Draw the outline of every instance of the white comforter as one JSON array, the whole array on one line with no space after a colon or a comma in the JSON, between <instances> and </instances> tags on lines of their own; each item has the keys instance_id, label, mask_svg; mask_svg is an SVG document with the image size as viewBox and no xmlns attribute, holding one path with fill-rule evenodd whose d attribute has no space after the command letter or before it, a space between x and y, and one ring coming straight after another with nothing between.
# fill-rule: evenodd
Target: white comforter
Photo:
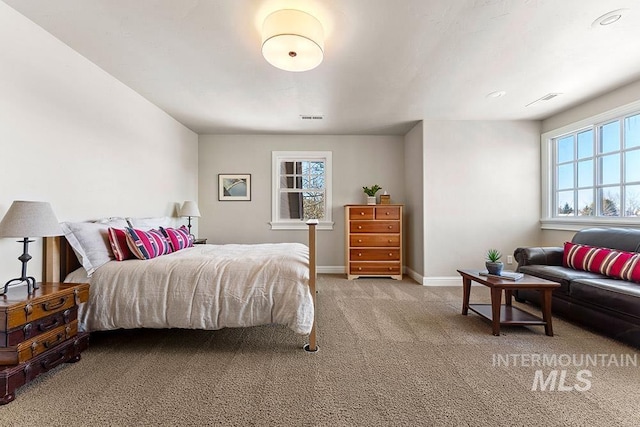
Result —
<instances>
[{"instance_id":1,"label":"white comforter","mask_svg":"<svg viewBox=\"0 0 640 427\"><path fill-rule=\"evenodd\" d=\"M81 306L79 314L80 328L87 331L140 328L184 328L213 330L228 327L247 327L274 323L286 325L298 334L310 334L314 315L313 301L308 287L309 271L307 246L296 243L230 245L200 245L149 260L110 261L96 270L88 280L91 285L89 301ZM65 279L69 282L87 282L86 273L76 270Z\"/></svg>"}]
</instances>

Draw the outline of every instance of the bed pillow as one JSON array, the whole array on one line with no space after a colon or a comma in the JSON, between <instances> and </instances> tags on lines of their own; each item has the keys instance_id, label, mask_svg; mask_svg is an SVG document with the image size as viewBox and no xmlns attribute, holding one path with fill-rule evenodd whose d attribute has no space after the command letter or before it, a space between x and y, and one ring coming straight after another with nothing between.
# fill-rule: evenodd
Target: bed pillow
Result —
<instances>
[{"instance_id":1,"label":"bed pillow","mask_svg":"<svg viewBox=\"0 0 640 427\"><path fill-rule=\"evenodd\" d=\"M122 229L110 227L108 229L108 235L111 248L116 260L121 261L128 259L135 258L128 246L126 236L126 231Z\"/></svg>"},{"instance_id":2,"label":"bed pillow","mask_svg":"<svg viewBox=\"0 0 640 427\"><path fill-rule=\"evenodd\" d=\"M167 238L165 238L161 231L153 229L147 231L126 227L126 234L127 244L132 253L138 258L143 260L150 259L173 252Z\"/></svg>"},{"instance_id":3,"label":"bed pillow","mask_svg":"<svg viewBox=\"0 0 640 427\"><path fill-rule=\"evenodd\" d=\"M109 261L115 259L108 237L108 227L122 227L126 226L126 222L121 220L115 220L107 223L81 222L63 222L60 224L65 236L88 275L90 278L95 270Z\"/></svg>"},{"instance_id":4,"label":"bed pillow","mask_svg":"<svg viewBox=\"0 0 640 427\"><path fill-rule=\"evenodd\" d=\"M193 247L193 237L189 233L188 229L184 225L177 229L169 227L169 228L160 227L160 229L163 234L168 240L171 245L173 252L189 247Z\"/></svg>"},{"instance_id":5,"label":"bed pillow","mask_svg":"<svg viewBox=\"0 0 640 427\"><path fill-rule=\"evenodd\" d=\"M146 230L157 229L160 227L174 227L174 219L170 217L166 216L164 217L129 218L127 218L127 222L129 223L129 227L136 229Z\"/></svg>"},{"instance_id":6,"label":"bed pillow","mask_svg":"<svg viewBox=\"0 0 640 427\"><path fill-rule=\"evenodd\" d=\"M627 252L604 248L566 242L564 246L563 262L565 266L570 268L598 273L611 277L640 283L640 253Z\"/></svg>"}]
</instances>

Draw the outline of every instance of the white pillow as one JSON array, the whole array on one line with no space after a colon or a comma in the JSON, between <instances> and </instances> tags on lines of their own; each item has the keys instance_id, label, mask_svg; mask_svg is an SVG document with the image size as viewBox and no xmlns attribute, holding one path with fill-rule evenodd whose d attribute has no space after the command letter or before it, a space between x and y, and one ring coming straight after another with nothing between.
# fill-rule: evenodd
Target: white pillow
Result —
<instances>
[{"instance_id":1,"label":"white pillow","mask_svg":"<svg viewBox=\"0 0 640 427\"><path fill-rule=\"evenodd\" d=\"M147 231L151 229L159 229L159 227L167 228L175 226L175 220L170 217L166 216L164 217L158 217L136 218L126 218L130 223L131 228L135 228Z\"/></svg>"},{"instance_id":2,"label":"white pillow","mask_svg":"<svg viewBox=\"0 0 640 427\"><path fill-rule=\"evenodd\" d=\"M123 228L127 226L126 220L118 219L103 223L87 222L63 222L60 224L67 240L73 249L90 278L95 270L107 262L115 258L111 249L108 237L108 227Z\"/></svg>"}]
</instances>

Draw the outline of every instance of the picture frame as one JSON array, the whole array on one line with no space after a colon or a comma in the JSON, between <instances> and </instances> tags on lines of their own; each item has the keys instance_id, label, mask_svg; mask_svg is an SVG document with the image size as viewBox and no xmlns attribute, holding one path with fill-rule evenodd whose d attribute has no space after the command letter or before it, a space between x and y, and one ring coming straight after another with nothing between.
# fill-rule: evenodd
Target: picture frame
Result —
<instances>
[{"instance_id":1,"label":"picture frame","mask_svg":"<svg viewBox=\"0 0 640 427\"><path fill-rule=\"evenodd\" d=\"M251 201L251 174L218 174L218 201Z\"/></svg>"}]
</instances>

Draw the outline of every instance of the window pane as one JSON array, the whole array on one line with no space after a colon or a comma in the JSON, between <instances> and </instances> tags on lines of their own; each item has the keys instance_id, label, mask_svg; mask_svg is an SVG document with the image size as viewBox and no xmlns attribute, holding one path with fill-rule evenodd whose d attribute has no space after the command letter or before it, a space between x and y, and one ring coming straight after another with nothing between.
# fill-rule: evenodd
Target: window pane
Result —
<instances>
[{"instance_id":1,"label":"window pane","mask_svg":"<svg viewBox=\"0 0 640 427\"><path fill-rule=\"evenodd\" d=\"M574 187L574 182L573 163L568 164L564 165L558 167L558 189L566 189Z\"/></svg>"},{"instance_id":2,"label":"window pane","mask_svg":"<svg viewBox=\"0 0 640 427\"><path fill-rule=\"evenodd\" d=\"M302 179L302 188L305 189L320 189L324 188L324 177L323 175L317 176L319 175L313 175L311 176L304 176Z\"/></svg>"},{"instance_id":3,"label":"window pane","mask_svg":"<svg viewBox=\"0 0 640 427\"><path fill-rule=\"evenodd\" d=\"M640 185L633 185L625 187L625 197L626 203L625 216L632 216L636 217L640 216Z\"/></svg>"},{"instance_id":4,"label":"window pane","mask_svg":"<svg viewBox=\"0 0 640 427\"><path fill-rule=\"evenodd\" d=\"M302 171L302 163L300 162L288 161L282 161L280 167L280 173L281 175L288 174L300 174Z\"/></svg>"},{"instance_id":5,"label":"window pane","mask_svg":"<svg viewBox=\"0 0 640 427\"><path fill-rule=\"evenodd\" d=\"M574 159L573 142L573 135L557 140L557 163L561 163L573 160Z\"/></svg>"},{"instance_id":6,"label":"window pane","mask_svg":"<svg viewBox=\"0 0 640 427\"><path fill-rule=\"evenodd\" d=\"M640 146L640 114L632 116L625 119L625 147L628 148Z\"/></svg>"},{"instance_id":7,"label":"window pane","mask_svg":"<svg viewBox=\"0 0 640 427\"><path fill-rule=\"evenodd\" d=\"M324 193L316 192L303 192L304 215L304 219L323 219L325 210L325 200Z\"/></svg>"},{"instance_id":8,"label":"window pane","mask_svg":"<svg viewBox=\"0 0 640 427\"><path fill-rule=\"evenodd\" d=\"M593 152L593 130L590 130L579 133L577 136L578 152L578 158L580 159L588 157L593 157L594 153Z\"/></svg>"},{"instance_id":9,"label":"window pane","mask_svg":"<svg viewBox=\"0 0 640 427\"><path fill-rule=\"evenodd\" d=\"M640 150L634 150L625 153L625 182L640 182Z\"/></svg>"},{"instance_id":10,"label":"window pane","mask_svg":"<svg viewBox=\"0 0 640 427\"><path fill-rule=\"evenodd\" d=\"M600 210L599 214L603 216L613 216L617 217L620 216L620 191L618 187L612 187L608 188L604 188L599 190L599 194Z\"/></svg>"},{"instance_id":11,"label":"window pane","mask_svg":"<svg viewBox=\"0 0 640 427\"><path fill-rule=\"evenodd\" d=\"M582 161L578 162L578 187L586 187L594 185L594 178L593 180L594 174L594 162L591 158L591 160Z\"/></svg>"},{"instance_id":12,"label":"window pane","mask_svg":"<svg viewBox=\"0 0 640 427\"><path fill-rule=\"evenodd\" d=\"M293 219L303 219L303 204L302 197L301 193L297 192L280 192L280 219L284 220Z\"/></svg>"},{"instance_id":13,"label":"window pane","mask_svg":"<svg viewBox=\"0 0 640 427\"><path fill-rule=\"evenodd\" d=\"M578 190L578 207L577 216L594 216L595 212L594 193L593 188L589 189Z\"/></svg>"},{"instance_id":14,"label":"window pane","mask_svg":"<svg viewBox=\"0 0 640 427\"><path fill-rule=\"evenodd\" d=\"M568 216L573 215L574 210L573 201L573 191L565 191L563 192L558 192L557 205L558 209L557 210L558 216Z\"/></svg>"},{"instance_id":15,"label":"window pane","mask_svg":"<svg viewBox=\"0 0 640 427\"><path fill-rule=\"evenodd\" d=\"M302 162L302 173L305 174L324 174L324 162L318 161L304 161L306 162Z\"/></svg>"},{"instance_id":16,"label":"window pane","mask_svg":"<svg viewBox=\"0 0 640 427\"><path fill-rule=\"evenodd\" d=\"M620 150L620 125L618 121L610 123L600 127L600 153L605 153Z\"/></svg>"},{"instance_id":17,"label":"window pane","mask_svg":"<svg viewBox=\"0 0 640 427\"><path fill-rule=\"evenodd\" d=\"M620 183L620 153L611 155L600 157L600 183L604 185Z\"/></svg>"}]
</instances>

